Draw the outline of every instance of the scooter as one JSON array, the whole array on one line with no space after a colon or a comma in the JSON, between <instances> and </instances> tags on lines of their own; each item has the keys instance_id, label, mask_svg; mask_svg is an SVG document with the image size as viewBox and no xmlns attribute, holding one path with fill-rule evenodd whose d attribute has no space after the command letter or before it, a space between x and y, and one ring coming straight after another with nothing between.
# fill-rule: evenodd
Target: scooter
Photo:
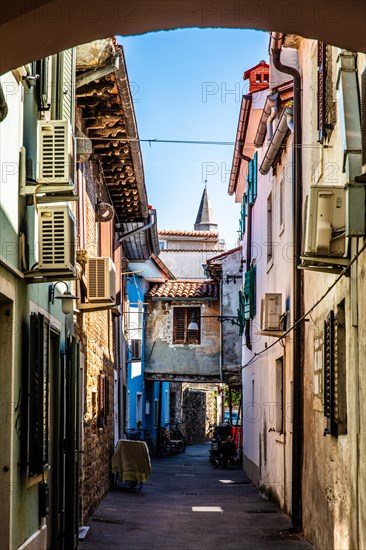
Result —
<instances>
[{"instance_id":1,"label":"scooter","mask_svg":"<svg viewBox=\"0 0 366 550\"><path fill-rule=\"evenodd\" d=\"M223 423L213 427L213 436L211 442L211 446L209 450L209 462L216 467L228 468L230 465L234 465L237 461L237 453L236 446L231 434L231 425L228 423Z\"/></svg>"}]
</instances>

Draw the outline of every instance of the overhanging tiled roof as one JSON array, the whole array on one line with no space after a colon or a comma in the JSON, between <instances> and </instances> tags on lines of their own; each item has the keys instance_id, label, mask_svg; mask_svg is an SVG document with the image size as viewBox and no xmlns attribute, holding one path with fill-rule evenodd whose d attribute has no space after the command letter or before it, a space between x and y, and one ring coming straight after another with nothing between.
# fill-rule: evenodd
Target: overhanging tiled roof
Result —
<instances>
[{"instance_id":1,"label":"overhanging tiled roof","mask_svg":"<svg viewBox=\"0 0 366 550\"><path fill-rule=\"evenodd\" d=\"M217 283L211 280L197 281L199 280L175 280L173 281L167 281L163 283L158 283L154 284L145 297L155 299L204 299L218 299L219 295L219 288Z\"/></svg>"},{"instance_id":2,"label":"overhanging tiled roof","mask_svg":"<svg viewBox=\"0 0 366 550\"><path fill-rule=\"evenodd\" d=\"M218 232L202 231L196 231L176 230L158 230L159 236L172 236L193 237L201 237L205 238L207 237L211 237L213 238L218 236Z\"/></svg>"},{"instance_id":3,"label":"overhanging tiled roof","mask_svg":"<svg viewBox=\"0 0 366 550\"><path fill-rule=\"evenodd\" d=\"M78 70L76 94L77 106L81 111L85 126L83 130L92 143L94 152L101 161L101 166L105 183L113 203L118 223L143 222L148 218L148 205L139 139L123 51L121 47L115 46L114 57L101 67L96 66L91 70ZM79 56L83 55L83 49L91 46L85 45L78 48Z\"/></svg>"}]
</instances>

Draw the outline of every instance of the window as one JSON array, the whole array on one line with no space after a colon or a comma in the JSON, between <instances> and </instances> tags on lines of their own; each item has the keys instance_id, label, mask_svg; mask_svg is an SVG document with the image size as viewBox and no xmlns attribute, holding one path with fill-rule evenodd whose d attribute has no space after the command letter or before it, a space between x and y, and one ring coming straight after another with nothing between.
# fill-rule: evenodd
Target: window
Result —
<instances>
[{"instance_id":1,"label":"window","mask_svg":"<svg viewBox=\"0 0 366 550\"><path fill-rule=\"evenodd\" d=\"M336 316L333 310L330 311L324 323L324 414L326 418L326 424L325 435L330 434L335 436L347 434L347 414L346 369L346 336L345 313L345 299L337 307Z\"/></svg>"},{"instance_id":2,"label":"window","mask_svg":"<svg viewBox=\"0 0 366 550\"><path fill-rule=\"evenodd\" d=\"M244 281L244 291L242 297L242 301L244 312L244 317L246 320L254 318L256 311L256 266L254 263L249 270L245 272Z\"/></svg>"},{"instance_id":3,"label":"window","mask_svg":"<svg viewBox=\"0 0 366 550\"><path fill-rule=\"evenodd\" d=\"M256 77L256 82L261 82L261 74L258 74L257 72Z\"/></svg>"},{"instance_id":4,"label":"window","mask_svg":"<svg viewBox=\"0 0 366 550\"><path fill-rule=\"evenodd\" d=\"M269 74L267 73L268 74L264 74L264 76L263 81L265 82L269 82Z\"/></svg>"},{"instance_id":5,"label":"window","mask_svg":"<svg viewBox=\"0 0 366 550\"><path fill-rule=\"evenodd\" d=\"M50 328L47 319L41 314L32 313L30 320L30 354L29 377L29 405L28 428L28 442L29 452L28 456L29 468L29 476L36 476L41 474L48 469L48 449L49 403L49 358Z\"/></svg>"},{"instance_id":6,"label":"window","mask_svg":"<svg viewBox=\"0 0 366 550\"><path fill-rule=\"evenodd\" d=\"M97 423L99 428L103 428L107 422L107 418L109 411L109 387L108 380L105 374L101 373L98 379L98 416Z\"/></svg>"},{"instance_id":7,"label":"window","mask_svg":"<svg viewBox=\"0 0 366 550\"><path fill-rule=\"evenodd\" d=\"M247 188L248 204L253 205L256 199L257 195L257 151L252 160L248 164Z\"/></svg>"},{"instance_id":8,"label":"window","mask_svg":"<svg viewBox=\"0 0 366 550\"><path fill-rule=\"evenodd\" d=\"M280 434L284 433L284 406L283 383L283 356L282 358L277 359L275 364L276 374L276 432L280 433Z\"/></svg>"},{"instance_id":9,"label":"window","mask_svg":"<svg viewBox=\"0 0 366 550\"><path fill-rule=\"evenodd\" d=\"M366 70L365 68L361 74L361 126L362 148L362 164L366 164Z\"/></svg>"},{"instance_id":10,"label":"window","mask_svg":"<svg viewBox=\"0 0 366 550\"><path fill-rule=\"evenodd\" d=\"M138 422L142 422L142 393L137 393L136 396L136 426Z\"/></svg>"},{"instance_id":11,"label":"window","mask_svg":"<svg viewBox=\"0 0 366 550\"><path fill-rule=\"evenodd\" d=\"M167 244L166 241L159 241L159 249L161 250L165 250L167 248Z\"/></svg>"},{"instance_id":12,"label":"window","mask_svg":"<svg viewBox=\"0 0 366 550\"><path fill-rule=\"evenodd\" d=\"M245 233L246 224L246 220L245 219L247 215L247 196L245 193L242 198L241 205L241 210L239 224L239 236L240 240L242 240Z\"/></svg>"},{"instance_id":13,"label":"window","mask_svg":"<svg viewBox=\"0 0 366 550\"><path fill-rule=\"evenodd\" d=\"M266 242L267 248L267 263L271 262L273 257L273 227L272 204L272 193L269 194L267 201L267 244Z\"/></svg>"},{"instance_id":14,"label":"window","mask_svg":"<svg viewBox=\"0 0 366 550\"><path fill-rule=\"evenodd\" d=\"M173 343L178 344L200 344L200 307L173 307ZM196 323L198 328L194 330L187 330L192 320Z\"/></svg>"},{"instance_id":15,"label":"window","mask_svg":"<svg viewBox=\"0 0 366 550\"><path fill-rule=\"evenodd\" d=\"M330 136L335 124L335 120L336 113L335 104L333 100L332 77L332 47L327 45L322 42L318 42L318 141L322 144L325 140L329 140Z\"/></svg>"},{"instance_id":16,"label":"window","mask_svg":"<svg viewBox=\"0 0 366 550\"><path fill-rule=\"evenodd\" d=\"M131 359L134 360L140 360L141 358L141 340L139 339L132 339L131 342Z\"/></svg>"}]
</instances>

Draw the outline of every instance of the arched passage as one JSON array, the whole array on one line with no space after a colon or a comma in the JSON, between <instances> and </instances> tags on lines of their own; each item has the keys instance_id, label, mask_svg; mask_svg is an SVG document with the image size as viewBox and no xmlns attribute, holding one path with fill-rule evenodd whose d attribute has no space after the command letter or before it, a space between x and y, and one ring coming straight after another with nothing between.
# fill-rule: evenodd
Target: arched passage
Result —
<instances>
[{"instance_id":1,"label":"arched passage","mask_svg":"<svg viewBox=\"0 0 366 550\"><path fill-rule=\"evenodd\" d=\"M187 27L202 27L250 28L267 31L276 30L287 33L295 33L308 38L317 38L327 43L357 51L366 51L366 4L361 0L334 1L284 0L216 0L208 1L186 0L61 0L52 1L42 0L15 0L2 4L0 34L0 73L30 61L82 43L116 34L129 35Z\"/></svg>"}]
</instances>

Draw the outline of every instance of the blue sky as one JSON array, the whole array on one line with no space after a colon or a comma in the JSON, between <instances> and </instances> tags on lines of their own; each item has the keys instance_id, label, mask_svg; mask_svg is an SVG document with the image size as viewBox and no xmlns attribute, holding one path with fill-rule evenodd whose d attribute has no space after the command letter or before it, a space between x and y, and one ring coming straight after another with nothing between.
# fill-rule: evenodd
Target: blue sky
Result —
<instances>
[{"instance_id":1,"label":"blue sky","mask_svg":"<svg viewBox=\"0 0 366 550\"><path fill-rule=\"evenodd\" d=\"M137 120L140 139L184 140L234 142L242 93L248 92L248 83L243 81L243 71L267 58L268 44L268 33L250 30L185 29L173 31L164 31L131 37L119 37L119 43L123 45ZM227 193L234 145L210 145L142 143L142 150L146 184L150 204L157 209L159 229L193 229L206 177L208 182L208 190L221 238L225 238L227 249L236 245L240 206Z\"/></svg>"}]
</instances>

